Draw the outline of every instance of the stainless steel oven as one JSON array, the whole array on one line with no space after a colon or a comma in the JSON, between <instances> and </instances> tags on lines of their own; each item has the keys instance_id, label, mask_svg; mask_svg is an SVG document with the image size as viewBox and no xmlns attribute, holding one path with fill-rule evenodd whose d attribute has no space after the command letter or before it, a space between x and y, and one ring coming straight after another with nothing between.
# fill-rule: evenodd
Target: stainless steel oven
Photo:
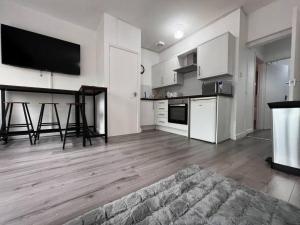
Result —
<instances>
[{"instance_id":1,"label":"stainless steel oven","mask_svg":"<svg viewBox=\"0 0 300 225\"><path fill-rule=\"evenodd\" d=\"M168 109L168 122L171 123L182 124L187 125L188 123L188 103L187 99L182 99L178 100L169 100Z\"/></svg>"}]
</instances>

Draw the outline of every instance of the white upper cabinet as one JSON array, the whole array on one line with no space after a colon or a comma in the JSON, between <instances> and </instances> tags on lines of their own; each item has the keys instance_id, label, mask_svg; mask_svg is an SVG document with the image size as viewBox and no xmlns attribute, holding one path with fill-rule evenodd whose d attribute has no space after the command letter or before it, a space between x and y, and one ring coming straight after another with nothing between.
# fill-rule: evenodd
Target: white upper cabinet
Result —
<instances>
[{"instance_id":1,"label":"white upper cabinet","mask_svg":"<svg viewBox=\"0 0 300 225\"><path fill-rule=\"evenodd\" d=\"M197 78L200 79L205 79L225 75L234 75L235 46L235 37L230 33L226 33L220 36L201 45L197 49L197 67L198 65Z\"/></svg>"},{"instance_id":2,"label":"white upper cabinet","mask_svg":"<svg viewBox=\"0 0 300 225\"><path fill-rule=\"evenodd\" d=\"M177 78L179 77L178 76L176 72L173 71L178 68L179 68L179 62L177 57L175 57L169 60L164 63L165 64L164 69L164 86L168 86L178 84L180 84L181 80Z\"/></svg>"},{"instance_id":3,"label":"white upper cabinet","mask_svg":"<svg viewBox=\"0 0 300 225\"><path fill-rule=\"evenodd\" d=\"M181 84L183 83L183 79L181 75L180 75L173 71L179 67L179 62L177 57L173 57L172 59L165 61L155 65L153 65L152 70L152 87L154 88L158 88L168 86Z\"/></svg>"},{"instance_id":4,"label":"white upper cabinet","mask_svg":"<svg viewBox=\"0 0 300 225\"><path fill-rule=\"evenodd\" d=\"M153 65L152 68L152 88L157 88L163 86L163 66L160 62L159 64Z\"/></svg>"}]
</instances>

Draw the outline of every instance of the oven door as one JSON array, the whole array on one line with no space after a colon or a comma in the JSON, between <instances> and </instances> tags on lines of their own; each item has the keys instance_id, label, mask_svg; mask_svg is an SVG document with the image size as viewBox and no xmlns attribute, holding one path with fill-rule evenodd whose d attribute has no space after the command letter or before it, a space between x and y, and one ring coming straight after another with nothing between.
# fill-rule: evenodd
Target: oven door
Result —
<instances>
[{"instance_id":1,"label":"oven door","mask_svg":"<svg viewBox=\"0 0 300 225\"><path fill-rule=\"evenodd\" d=\"M169 104L168 107L168 122L170 123L183 124L187 125L188 121L188 104Z\"/></svg>"}]
</instances>

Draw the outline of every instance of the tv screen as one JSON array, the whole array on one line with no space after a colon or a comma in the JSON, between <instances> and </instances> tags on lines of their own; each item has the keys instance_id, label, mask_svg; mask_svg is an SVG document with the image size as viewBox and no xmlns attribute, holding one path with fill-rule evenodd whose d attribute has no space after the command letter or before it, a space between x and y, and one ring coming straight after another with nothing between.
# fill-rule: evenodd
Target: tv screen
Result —
<instances>
[{"instance_id":1,"label":"tv screen","mask_svg":"<svg viewBox=\"0 0 300 225\"><path fill-rule=\"evenodd\" d=\"M55 72L76 75L80 75L80 45L61 40L43 35L27 31L13 27L1 24L1 30L2 62L4 64L27 68L38 69L36 70Z\"/></svg>"}]
</instances>

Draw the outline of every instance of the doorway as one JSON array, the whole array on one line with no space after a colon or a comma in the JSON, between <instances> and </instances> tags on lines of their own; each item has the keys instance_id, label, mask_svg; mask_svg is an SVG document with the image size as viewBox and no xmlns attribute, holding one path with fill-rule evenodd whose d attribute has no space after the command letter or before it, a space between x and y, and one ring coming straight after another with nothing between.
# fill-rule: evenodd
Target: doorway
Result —
<instances>
[{"instance_id":1,"label":"doorway","mask_svg":"<svg viewBox=\"0 0 300 225\"><path fill-rule=\"evenodd\" d=\"M272 115L271 111L268 106L268 103L273 102L287 101L289 96L289 85L288 85L290 73L291 42L291 38L290 36L261 46L255 49L256 55L256 65L254 93L255 93L254 100L254 115L253 126L255 131L262 130L272 130Z\"/></svg>"},{"instance_id":2,"label":"doorway","mask_svg":"<svg viewBox=\"0 0 300 225\"><path fill-rule=\"evenodd\" d=\"M256 81L258 85L256 85L256 93L255 102L256 106L255 119L254 123L255 130L266 130L272 128L272 114L267 104L273 102L288 101L289 88L288 87L289 75L290 59L286 59L284 60L280 60L257 65L258 70L257 72Z\"/></svg>"}]
</instances>

